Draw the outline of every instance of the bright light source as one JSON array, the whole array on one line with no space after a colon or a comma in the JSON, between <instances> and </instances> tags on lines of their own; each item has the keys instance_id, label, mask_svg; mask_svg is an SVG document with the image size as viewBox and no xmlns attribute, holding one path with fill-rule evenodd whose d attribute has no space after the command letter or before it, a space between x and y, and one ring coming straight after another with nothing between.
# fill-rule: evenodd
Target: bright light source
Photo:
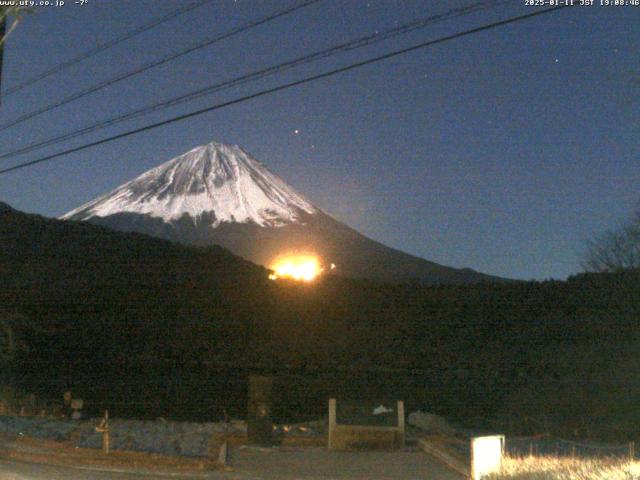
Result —
<instances>
[{"instance_id":1,"label":"bright light source","mask_svg":"<svg viewBox=\"0 0 640 480\"><path fill-rule=\"evenodd\" d=\"M315 256L309 255L290 255L278 258L271 268L275 272L269 275L269 279L276 280L279 278L290 278L296 280L309 282L313 280L325 270L321 266L319 261Z\"/></svg>"}]
</instances>

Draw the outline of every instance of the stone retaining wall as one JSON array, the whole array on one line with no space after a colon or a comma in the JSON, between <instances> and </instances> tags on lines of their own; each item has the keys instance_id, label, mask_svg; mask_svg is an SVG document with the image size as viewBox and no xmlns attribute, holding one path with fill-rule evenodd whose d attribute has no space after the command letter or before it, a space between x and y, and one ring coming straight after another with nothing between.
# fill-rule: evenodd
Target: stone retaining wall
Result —
<instances>
[{"instance_id":1,"label":"stone retaining wall","mask_svg":"<svg viewBox=\"0 0 640 480\"><path fill-rule=\"evenodd\" d=\"M112 450L124 450L193 457L209 457L211 446L215 451L211 453L217 455L217 447L225 432L232 434L244 433L246 429L242 424L206 423L122 420L115 419L110 421L110 446ZM99 449L102 445L102 434L95 431L101 419L83 421L30 417L0 416L0 432L12 436L27 436L37 438L71 442L77 447Z\"/></svg>"}]
</instances>

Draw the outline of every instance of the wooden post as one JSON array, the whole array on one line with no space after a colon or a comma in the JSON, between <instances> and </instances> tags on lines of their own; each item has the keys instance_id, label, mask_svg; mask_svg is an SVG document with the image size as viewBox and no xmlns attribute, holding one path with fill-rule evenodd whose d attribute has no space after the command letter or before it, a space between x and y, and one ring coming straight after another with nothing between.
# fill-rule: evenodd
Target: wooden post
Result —
<instances>
[{"instance_id":1,"label":"wooden post","mask_svg":"<svg viewBox=\"0 0 640 480\"><path fill-rule=\"evenodd\" d=\"M397 448L403 449L405 445L405 418L404 401L398 401L397 404L398 422L398 426L399 434L401 437L400 443Z\"/></svg>"},{"instance_id":2,"label":"wooden post","mask_svg":"<svg viewBox=\"0 0 640 480\"><path fill-rule=\"evenodd\" d=\"M629 442L629 461L634 461L635 457L635 442L631 441L633 442Z\"/></svg>"},{"instance_id":3,"label":"wooden post","mask_svg":"<svg viewBox=\"0 0 640 480\"><path fill-rule=\"evenodd\" d=\"M336 399L332 397L329 401L329 427L328 446L329 450L333 448L333 441L332 443L333 436L336 426Z\"/></svg>"},{"instance_id":4,"label":"wooden post","mask_svg":"<svg viewBox=\"0 0 640 480\"><path fill-rule=\"evenodd\" d=\"M228 457L229 459L228 450L228 444L226 440L225 440L221 446L219 451L218 458L218 463L223 466L227 466L228 464Z\"/></svg>"},{"instance_id":5,"label":"wooden post","mask_svg":"<svg viewBox=\"0 0 640 480\"><path fill-rule=\"evenodd\" d=\"M109 420L108 410L105 410L104 418L102 420L99 426L96 427L96 432L103 434L102 440L102 448L104 453L108 455L109 453L110 440L109 435L109 427L108 418Z\"/></svg>"}]
</instances>

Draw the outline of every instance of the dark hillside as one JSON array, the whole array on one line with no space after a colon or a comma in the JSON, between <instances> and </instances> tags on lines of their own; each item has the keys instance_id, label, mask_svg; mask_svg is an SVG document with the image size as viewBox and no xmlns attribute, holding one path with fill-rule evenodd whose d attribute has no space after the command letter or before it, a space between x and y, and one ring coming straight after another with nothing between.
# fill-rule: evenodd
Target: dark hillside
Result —
<instances>
[{"instance_id":1,"label":"dark hillside","mask_svg":"<svg viewBox=\"0 0 640 480\"><path fill-rule=\"evenodd\" d=\"M251 371L280 372L278 415L291 418L321 412L327 395L356 396L401 396L411 408L420 408L471 421L476 417L544 418L570 431L588 424L618 424L629 430L631 418L640 420L640 364L636 354L640 341L640 273L580 275L564 281L425 287L386 284L329 276L309 285L267 280L267 271L217 247L186 247L138 234L116 232L86 223L64 222L21 213L0 205L0 303L4 312L18 312L31 320L28 328L16 328L28 347L11 365L14 383L55 398L67 387L76 390L96 409L108 406L117 415L216 418L225 409L239 415L245 408L246 375Z\"/></svg>"}]
</instances>

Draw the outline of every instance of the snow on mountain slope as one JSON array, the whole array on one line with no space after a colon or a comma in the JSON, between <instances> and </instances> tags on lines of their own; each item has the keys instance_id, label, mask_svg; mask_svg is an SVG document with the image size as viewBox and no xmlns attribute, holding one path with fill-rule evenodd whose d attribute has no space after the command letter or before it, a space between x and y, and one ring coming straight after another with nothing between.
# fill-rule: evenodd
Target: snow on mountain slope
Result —
<instances>
[{"instance_id":1,"label":"snow on mountain slope","mask_svg":"<svg viewBox=\"0 0 640 480\"><path fill-rule=\"evenodd\" d=\"M62 219L85 220L96 217L105 217L123 212L141 214L171 222L179 219L185 214L195 219L213 213L214 220L211 226L215 227L222 223L254 223L260 226L276 227L300 221L301 216L319 212L312 204L237 145L228 145L212 142L206 145L197 147L143 174L113 191L65 214Z\"/></svg>"},{"instance_id":2,"label":"snow on mountain slope","mask_svg":"<svg viewBox=\"0 0 640 480\"><path fill-rule=\"evenodd\" d=\"M401 252L366 237L320 210L239 147L213 142L194 149L147 172L106 194L64 215L61 219L84 220L115 230L141 233L188 245L218 245L252 262L271 268L276 260L284 255L303 253L314 255L322 265L337 264L336 274L380 281L401 282L418 282L426 284L469 283L502 280L468 269L452 268Z\"/></svg>"}]
</instances>

